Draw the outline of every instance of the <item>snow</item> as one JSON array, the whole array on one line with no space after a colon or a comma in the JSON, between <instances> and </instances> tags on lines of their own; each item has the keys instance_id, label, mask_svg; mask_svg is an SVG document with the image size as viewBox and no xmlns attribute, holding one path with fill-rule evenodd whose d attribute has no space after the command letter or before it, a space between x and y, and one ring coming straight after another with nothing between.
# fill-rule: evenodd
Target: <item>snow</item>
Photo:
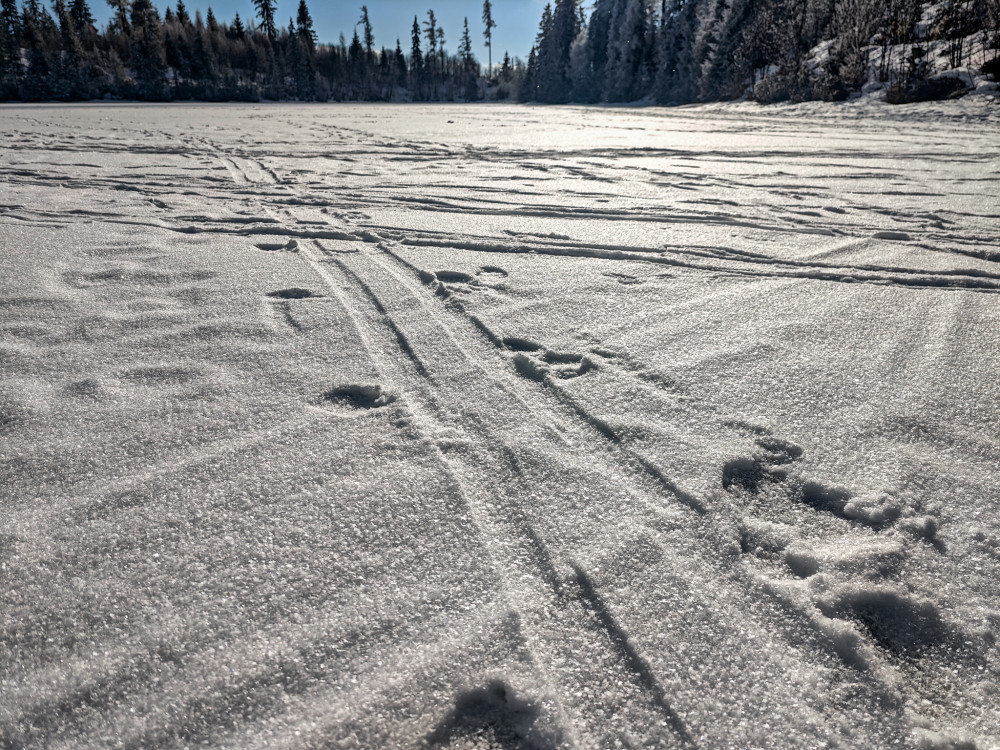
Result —
<instances>
[{"instance_id":1,"label":"snow","mask_svg":"<svg viewBox=\"0 0 1000 750\"><path fill-rule=\"evenodd\" d=\"M1000 109L975 98L893 107L869 99L760 108L746 103L663 109L421 105L149 105L3 106L0 111L0 461L4 499L0 519L0 737L5 747L629 747L1000 748L1000 243Z\"/></svg>"}]
</instances>

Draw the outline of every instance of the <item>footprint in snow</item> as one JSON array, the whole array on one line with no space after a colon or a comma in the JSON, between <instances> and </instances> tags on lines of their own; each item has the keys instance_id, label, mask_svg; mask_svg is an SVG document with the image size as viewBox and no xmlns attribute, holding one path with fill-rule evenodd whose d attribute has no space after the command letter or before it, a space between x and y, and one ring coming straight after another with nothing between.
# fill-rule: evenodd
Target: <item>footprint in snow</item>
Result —
<instances>
[{"instance_id":1,"label":"footprint in snow","mask_svg":"<svg viewBox=\"0 0 1000 750\"><path fill-rule=\"evenodd\" d=\"M912 239L910 235L904 232L892 231L879 231L873 234L874 239L897 241L909 241Z\"/></svg>"},{"instance_id":2,"label":"footprint in snow","mask_svg":"<svg viewBox=\"0 0 1000 750\"><path fill-rule=\"evenodd\" d=\"M893 492L861 493L807 479L792 471L792 465L802 457L802 447L764 432L756 440L754 455L729 461L723 468L722 483L736 510L740 549L767 578L791 576L803 579L799 607L841 659L851 668L878 673L882 662L917 670L928 691L942 695L953 687L936 679L943 664L971 680L980 676L985 655L994 642L990 634L949 622L941 605L907 581L907 568L913 559L928 554L917 542L924 541L941 553L945 548L937 538L937 520L926 514L920 499ZM932 563L933 558L922 557L924 565Z\"/></svg>"},{"instance_id":3,"label":"footprint in snow","mask_svg":"<svg viewBox=\"0 0 1000 750\"><path fill-rule=\"evenodd\" d=\"M446 270L441 270L434 272L422 270L418 273L421 282L430 287L437 296L447 299L457 292L462 293L471 291L481 285L475 276L463 272Z\"/></svg>"},{"instance_id":4,"label":"footprint in snow","mask_svg":"<svg viewBox=\"0 0 1000 750\"><path fill-rule=\"evenodd\" d=\"M488 265L481 267L477 275L482 276L507 277L508 273L503 269L496 266Z\"/></svg>"},{"instance_id":5,"label":"footprint in snow","mask_svg":"<svg viewBox=\"0 0 1000 750\"><path fill-rule=\"evenodd\" d=\"M320 294L304 288L296 287L289 288L268 292L266 296L278 299L292 300L323 297L324 295Z\"/></svg>"},{"instance_id":6,"label":"footprint in snow","mask_svg":"<svg viewBox=\"0 0 1000 750\"><path fill-rule=\"evenodd\" d=\"M903 515L903 507L890 494L884 493L877 495L856 494L845 488L806 478L792 472L792 465L802 457L803 449L797 444L766 433L755 440L758 450L751 455L731 459L722 466L722 486L724 490L753 500L757 505L787 505L813 509L825 516L852 522L880 531L894 524ZM773 512L781 514L776 506Z\"/></svg>"},{"instance_id":7,"label":"footprint in snow","mask_svg":"<svg viewBox=\"0 0 1000 750\"><path fill-rule=\"evenodd\" d=\"M256 247L261 250L269 252L299 252L299 247L297 239L292 239L285 243L260 243L256 244Z\"/></svg>"},{"instance_id":8,"label":"footprint in snow","mask_svg":"<svg viewBox=\"0 0 1000 750\"><path fill-rule=\"evenodd\" d=\"M529 349L524 345L534 343L519 339L518 345L511 346L508 339L504 339L504 345L515 352L512 359L516 372L524 378L541 382L547 378L569 379L578 377L597 368L596 362L587 356L574 353L546 350L539 352L541 348Z\"/></svg>"},{"instance_id":9,"label":"footprint in snow","mask_svg":"<svg viewBox=\"0 0 1000 750\"><path fill-rule=\"evenodd\" d=\"M452 283L475 284L475 277L464 272L445 270L434 271L434 275L440 282Z\"/></svg>"},{"instance_id":10,"label":"footprint in snow","mask_svg":"<svg viewBox=\"0 0 1000 750\"><path fill-rule=\"evenodd\" d=\"M466 690L457 696L454 708L424 740L430 747L446 747L457 746L501 748L538 747L533 743L529 745L523 741L527 729L541 729L535 726L540 714L538 706L517 696L510 686L499 680L491 680L484 688ZM544 747L558 747L558 736L547 737L543 735L538 739L544 739Z\"/></svg>"},{"instance_id":11,"label":"footprint in snow","mask_svg":"<svg viewBox=\"0 0 1000 750\"><path fill-rule=\"evenodd\" d=\"M515 336L502 337L501 341L504 347L512 351L521 352L534 352L542 349L541 345L529 339Z\"/></svg>"},{"instance_id":12,"label":"footprint in snow","mask_svg":"<svg viewBox=\"0 0 1000 750\"><path fill-rule=\"evenodd\" d=\"M347 384L333 388L322 395L327 402L337 405L345 406L356 409L371 409L385 406L397 400L397 394L385 390L380 384Z\"/></svg>"}]
</instances>

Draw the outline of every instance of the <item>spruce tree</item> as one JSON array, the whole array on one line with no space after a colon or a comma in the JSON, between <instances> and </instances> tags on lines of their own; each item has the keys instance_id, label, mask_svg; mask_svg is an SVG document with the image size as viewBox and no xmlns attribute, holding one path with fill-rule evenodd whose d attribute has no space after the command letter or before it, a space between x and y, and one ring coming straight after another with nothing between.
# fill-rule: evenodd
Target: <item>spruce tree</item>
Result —
<instances>
[{"instance_id":1,"label":"spruce tree","mask_svg":"<svg viewBox=\"0 0 1000 750\"><path fill-rule=\"evenodd\" d=\"M46 11L36 0L26 0L22 8L20 24L22 44L27 48L27 66L22 83L22 96L29 100L43 100L51 97L52 90L53 54L58 48L56 44L50 43L51 37L48 27L51 20Z\"/></svg>"},{"instance_id":2,"label":"spruce tree","mask_svg":"<svg viewBox=\"0 0 1000 750\"><path fill-rule=\"evenodd\" d=\"M588 65L589 79L587 83L590 91L580 92L585 101L597 101L601 99L605 86L607 74L608 50L608 44L611 33L611 13L616 0L597 0L588 25L587 33L586 54Z\"/></svg>"},{"instance_id":3,"label":"spruce tree","mask_svg":"<svg viewBox=\"0 0 1000 750\"><path fill-rule=\"evenodd\" d=\"M433 9L428 9L428 20L424 21L425 33L428 43L428 57L432 57L436 56L438 46L437 37L437 30L438 28L436 19Z\"/></svg>"},{"instance_id":4,"label":"spruce tree","mask_svg":"<svg viewBox=\"0 0 1000 750\"><path fill-rule=\"evenodd\" d=\"M401 44L398 37L394 53L393 66L397 85L402 86L406 86L407 68L405 57L401 48Z\"/></svg>"},{"instance_id":5,"label":"spruce tree","mask_svg":"<svg viewBox=\"0 0 1000 750\"><path fill-rule=\"evenodd\" d=\"M367 64L367 57L365 53L356 28L355 28L350 46L348 50L350 77L352 84L354 84L354 98L367 96L366 86L368 77Z\"/></svg>"},{"instance_id":6,"label":"spruce tree","mask_svg":"<svg viewBox=\"0 0 1000 750\"><path fill-rule=\"evenodd\" d=\"M697 73L693 56L694 38L697 24L698 8L695 0L675 0L668 7L668 18L662 22L658 43L658 52L657 73L653 88L656 101L662 104L673 103L687 103L695 100Z\"/></svg>"},{"instance_id":7,"label":"spruce tree","mask_svg":"<svg viewBox=\"0 0 1000 750\"><path fill-rule=\"evenodd\" d=\"M216 63L207 29L201 16L200 11L196 11L192 43L192 62L191 66L192 76L201 86L203 95L211 96L217 76Z\"/></svg>"},{"instance_id":8,"label":"spruce tree","mask_svg":"<svg viewBox=\"0 0 1000 750\"><path fill-rule=\"evenodd\" d=\"M538 99L545 102L567 102L570 98L569 63L571 46L578 33L578 17L576 0L557 0L555 9L547 23L547 28L543 31L537 53Z\"/></svg>"},{"instance_id":9,"label":"spruce tree","mask_svg":"<svg viewBox=\"0 0 1000 750\"><path fill-rule=\"evenodd\" d=\"M424 32L427 39L427 51L425 55L425 80L430 84L432 96L436 90L437 76L439 61L438 54L438 25L433 9L428 9L428 18L424 23Z\"/></svg>"},{"instance_id":10,"label":"spruce tree","mask_svg":"<svg viewBox=\"0 0 1000 750\"><path fill-rule=\"evenodd\" d=\"M438 47L438 59L437 64L439 72L443 77L446 73L447 67L447 55L445 45L446 41L444 31L442 27L438 25L436 34Z\"/></svg>"},{"instance_id":11,"label":"spruce tree","mask_svg":"<svg viewBox=\"0 0 1000 750\"><path fill-rule=\"evenodd\" d=\"M14 49L20 49L21 43L21 25L18 12L16 0L0 0L0 33L6 33Z\"/></svg>"},{"instance_id":12,"label":"spruce tree","mask_svg":"<svg viewBox=\"0 0 1000 750\"><path fill-rule=\"evenodd\" d=\"M488 76L492 77L493 73L492 66L492 31L497 25L492 16L492 8L490 0L484 0L482 15L482 20L484 24L484 37L488 51Z\"/></svg>"},{"instance_id":13,"label":"spruce tree","mask_svg":"<svg viewBox=\"0 0 1000 750\"><path fill-rule=\"evenodd\" d=\"M644 92L644 79L648 25L648 9L645 0L617 0L612 13L611 31L608 42L608 65L605 75L605 82L604 98L608 101L632 101L640 97Z\"/></svg>"},{"instance_id":14,"label":"spruce tree","mask_svg":"<svg viewBox=\"0 0 1000 750\"><path fill-rule=\"evenodd\" d=\"M130 25L128 19L130 8L129 0L107 0L108 4L115 12L115 18L114 22L117 26L117 32L124 35L130 34Z\"/></svg>"},{"instance_id":15,"label":"spruce tree","mask_svg":"<svg viewBox=\"0 0 1000 750\"><path fill-rule=\"evenodd\" d=\"M379 98L391 98L391 93L393 85L393 78L391 74L391 66L392 62L390 54L383 45L378 55Z\"/></svg>"},{"instance_id":16,"label":"spruce tree","mask_svg":"<svg viewBox=\"0 0 1000 750\"><path fill-rule=\"evenodd\" d=\"M59 25L62 47L62 54L59 59L58 70L58 79L56 95L61 98L70 99L85 98L86 94L84 67L85 63L84 52L71 15L63 0L55 0L54 8Z\"/></svg>"},{"instance_id":17,"label":"spruce tree","mask_svg":"<svg viewBox=\"0 0 1000 750\"><path fill-rule=\"evenodd\" d=\"M414 97L418 99L421 98L423 72L424 67L422 50L421 45L421 31L419 21L415 14L411 32L411 47L409 71L409 84Z\"/></svg>"},{"instance_id":18,"label":"spruce tree","mask_svg":"<svg viewBox=\"0 0 1000 750\"><path fill-rule=\"evenodd\" d=\"M372 57L374 41L372 26L369 17L367 6L361 6L362 14L359 22L362 26L365 51L370 61Z\"/></svg>"},{"instance_id":19,"label":"spruce tree","mask_svg":"<svg viewBox=\"0 0 1000 750\"><path fill-rule=\"evenodd\" d=\"M537 97L537 60L536 47L532 46L529 54L524 76L522 80L518 95L519 101L535 101Z\"/></svg>"},{"instance_id":20,"label":"spruce tree","mask_svg":"<svg viewBox=\"0 0 1000 750\"><path fill-rule=\"evenodd\" d=\"M21 26L18 16L16 0L0 0L0 99L11 99L16 97L22 71L21 58Z\"/></svg>"},{"instance_id":21,"label":"spruce tree","mask_svg":"<svg viewBox=\"0 0 1000 750\"><path fill-rule=\"evenodd\" d=\"M253 0L262 27L272 45L275 43L277 32L275 22L276 0Z\"/></svg>"},{"instance_id":22,"label":"spruce tree","mask_svg":"<svg viewBox=\"0 0 1000 750\"><path fill-rule=\"evenodd\" d=\"M135 76L136 94L140 99L158 100L162 98L165 80L166 64L161 22L151 0L134 0L131 10L131 20L132 34L130 48L132 68Z\"/></svg>"},{"instance_id":23,"label":"spruce tree","mask_svg":"<svg viewBox=\"0 0 1000 750\"><path fill-rule=\"evenodd\" d=\"M303 0L299 3L298 14L298 25L296 29L291 20L289 24L290 42L290 64L296 84L297 97L309 100L316 98L317 91L316 84L316 68L314 59L315 51L315 36L313 31L311 18Z\"/></svg>"},{"instance_id":24,"label":"spruce tree","mask_svg":"<svg viewBox=\"0 0 1000 750\"><path fill-rule=\"evenodd\" d=\"M302 39L311 55L315 50L317 40L312 19L305 0L300 0L298 7L297 16L298 34Z\"/></svg>"},{"instance_id":25,"label":"spruce tree","mask_svg":"<svg viewBox=\"0 0 1000 750\"><path fill-rule=\"evenodd\" d=\"M69 13L77 33L82 39L91 35L94 30L94 18L86 0L71 0L69 7Z\"/></svg>"},{"instance_id":26,"label":"spruce tree","mask_svg":"<svg viewBox=\"0 0 1000 750\"><path fill-rule=\"evenodd\" d=\"M551 29L553 16L551 2L547 2L543 9L542 15L539 26L539 30L537 34L534 46L536 50L536 55L538 49L541 45Z\"/></svg>"},{"instance_id":27,"label":"spruce tree","mask_svg":"<svg viewBox=\"0 0 1000 750\"><path fill-rule=\"evenodd\" d=\"M463 66L467 72L473 71L476 65L472 50L472 43L468 25L468 20L465 16L463 32L459 46L459 57Z\"/></svg>"}]
</instances>

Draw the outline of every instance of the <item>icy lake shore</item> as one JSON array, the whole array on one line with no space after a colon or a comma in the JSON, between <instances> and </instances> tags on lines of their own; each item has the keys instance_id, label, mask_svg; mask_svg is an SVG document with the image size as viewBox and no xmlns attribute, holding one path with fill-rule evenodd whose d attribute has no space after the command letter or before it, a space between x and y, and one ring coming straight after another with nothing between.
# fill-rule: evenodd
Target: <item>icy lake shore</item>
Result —
<instances>
[{"instance_id":1,"label":"icy lake shore","mask_svg":"<svg viewBox=\"0 0 1000 750\"><path fill-rule=\"evenodd\" d=\"M483 105L104 105L0 106L0 747L413 747L1000 748L1000 107L971 100L892 108L874 103L628 109Z\"/></svg>"}]
</instances>

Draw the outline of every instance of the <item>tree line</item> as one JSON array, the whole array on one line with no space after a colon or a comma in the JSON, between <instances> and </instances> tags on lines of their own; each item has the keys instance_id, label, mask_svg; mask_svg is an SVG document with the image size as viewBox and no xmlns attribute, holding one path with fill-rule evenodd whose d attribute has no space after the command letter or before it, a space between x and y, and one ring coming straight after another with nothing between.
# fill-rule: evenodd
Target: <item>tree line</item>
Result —
<instances>
[{"instance_id":1,"label":"tree line","mask_svg":"<svg viewBox=\"0 0 1000 750\"><path fill-rule=\"evenodd\" d=\"M992 49L993 62L985 67L997 71L1000 46L1000 0L946 0L934 4L918 0L658 0L597 0L588 19L576 0L557 0L545 7L519 93L521 100L548 102L629 102L644 99L664 104L716 101L750 96L761 102L814 99L838 100L861 88L871 77L902 87L915 87L930 74L928 43L944 43L953 69L969 63L969 39L981 34L981 48Z\"/></svg>"},{"instance_id":2,"label":"tree line","mask_svg":"<svg viewBox=\"0 0 1000 750\"><path fill-rule=\"evenodd\" d=\"M0 100L75 100L108 97L153 100L390 100L441 101L515 98L546 103L653 101L666 104L724 100L748 95L764 103L788 99L840 99L862 86L876 68L879 79L911 87L928 76L927 43L944 41L953 68L969 62L969 39L981 34L981 47L1000 49L1000 0L940 0L928 21L929 3L918 0L596 0L588 17L579 0L557 0L545 6L534 44L525 62L506 53L495 67L492 58L493 17L490 0L483 1L481 32L489 53L485 72L473 53L472 33L466 17L455 54L447 51L445 33L432 9L413 19L409 44L377 48L367 6L363 5L350 42L319 43L306 0L299 0L296 14L283 26L276 16L276 0L253 0L255 16L221 23L211 11L190 13L182 0L160 13L151 0L107 0L113 14L103 30L98 30L86 0L51 0L51 10L37 0L0 0Z\"/></svg>"},{"instance_id":3,"label":"tree line","mask_svg":"<svg viewBox=\"0 0 1000 750\"><path fill-rule=\"evenodd\" d=\"M505 53L501 65L492 69L492 32L495 27L490 0L485 0L482 13L484 38L490 55L490 76L484 76L473 52L472 33L466 18L455 54L446 49L444 31L432 9L423 20L415 15L407 53L398 38L394 48L376 48L367 6L363 6L351 40L332 44L319 43L306 0L299 0L297 13L282 26L276 16L276 0L254 0L255 16L245 22L237 13L231 22L220 22L209 6L204 17L198 9L192 16L182 0L160 13L151 0L107 0L113 12L104 30L98 30L87 0L52 0L51 10L37 0L0 0L0 100L81 100L110 97L156 101L192 99L214 101L299 100L478 100L488 89L492 98L506 98L514 91L525 66Z\"/></svg>"}]
</instances>

